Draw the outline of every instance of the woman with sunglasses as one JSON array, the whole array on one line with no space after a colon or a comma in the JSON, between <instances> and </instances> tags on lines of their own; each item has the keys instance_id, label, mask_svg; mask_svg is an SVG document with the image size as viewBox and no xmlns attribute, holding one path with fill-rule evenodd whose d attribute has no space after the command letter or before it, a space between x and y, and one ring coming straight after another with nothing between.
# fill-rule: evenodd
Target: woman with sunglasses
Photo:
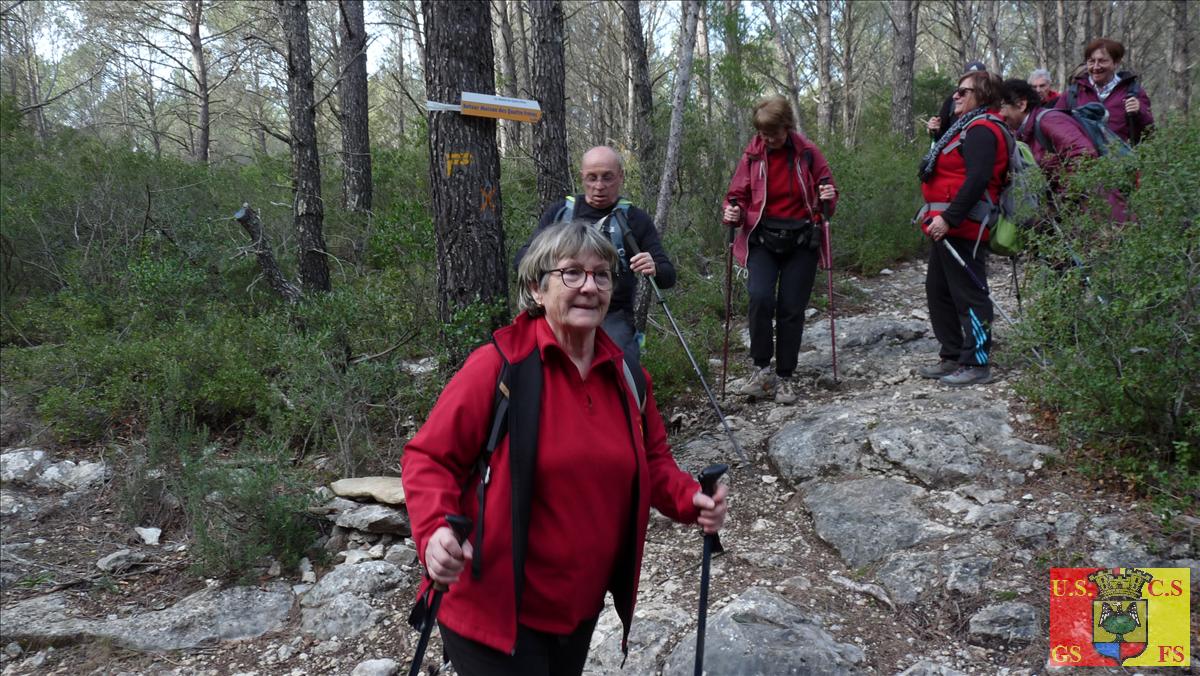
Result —
<instances>
[{"instance_id":1,"label":"woman with sunglasses","mask_svg":"<svg viewBox=\"0 0 1200 676\"><path fill-rule=\"evenodd\" d=\"M999 199L1009 157L1003 119L998 116L1004 88L999 76L975 71L962 76L954 93L956 121L941 135L921 162L919 174L925 204L919 215L923 232L933 240L927 271L926 293L932 327L940 346L938 364L918 370L920 375L954 386L989 383L992 378L990 364L992 308L987 290L986 263L988 233L986 226ZM941 242L948 242L966 265L961 265Z\"/></svg>"},{"instance_id":2,"label":"woman with sunglasses","mask_svg":"<svg viewBox=\"0 0 1200 676\"><path fill-rule=\"evenodd\" d=\"M795 113L785 96L773 96L756 103L751 118L757 133L747 145L730 182L723 208L723 221L727 227L738 228L733 245L733 255L748 271L750 349L755 371L741 391L753 398L773 397L775 403L790 404L798 399L791 380L798 363L806 310L815 279L822 239L818 225L824 200L831 215L836 205L837 192L829 165L816 145L797 131Z\"/></svg>"},{"instance_id":3,"label":"woman with sunglasses","mask_svg":"<svg viewBox=\"0 0 1200 676\"><path fill-rule=\"evenodd\" d=\"M703 494L697 481L678 467L668 447L665 427L649 386L643 408L622 360L622 350L600 328L611 300L618 253L608 239L583 220L548 227L535 237L518 268L520 313L512 324L495 332L492 343L476 350L447 385L422 428L403 450L402 473L414 542L428 575L422 589L433 582L449 586L437 617L447 655L461 676L581 674L606 591L611 592L627 638L637 592L642 554L651 506L677 522L697 523L714 534L725 520L727 487L720 485L712 498ZM498 379L505 361L513 382L509 404L518 413L485 468L476 465L489 436ZM486 517L481 549L477 531L460 545L445 521L446 514L463 514L478 522L481 490ZM510 447L509 438L528 440L528 431L514 432L520 420L537 420L535 440ZM529 395L529 368L542 385L540 397Z\"/></svg>"}]
</instances>

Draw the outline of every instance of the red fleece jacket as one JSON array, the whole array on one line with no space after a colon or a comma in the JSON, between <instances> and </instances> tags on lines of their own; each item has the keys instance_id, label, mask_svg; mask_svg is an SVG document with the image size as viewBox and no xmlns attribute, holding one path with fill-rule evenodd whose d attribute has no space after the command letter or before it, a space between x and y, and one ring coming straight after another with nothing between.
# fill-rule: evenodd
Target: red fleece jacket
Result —
<instances>
[{"instance_id":1,"label":"red fleece jacket","mask_svg":"<svg viewBox=\"0 0 1200 676\"><path fill-rule=\"evenodd\" d=\"M483 574L477 581L467 569L443 599L438 620L462 636L507 653L515 648L517 623L551 633L567 633L600 611L605 591L611 591L627 635L632 617L650 506L677 521L694 523L700 512L691 504L699 483L678 468L670 452L665 428L649 385L644 415L640 413L621 370L622 352L601 329L597 331L595 360L587 378L582 378L556 340L546 321L521 314L511 325L495 333L495 343L477 349L447 385L425 424L403 450L402 475L415 544L422 561L429 538L450 512L476 517L474 463L485 441L501 359L497 346L513 364L539 349L543 366L543 389L522 608L515 608L510 508L511 492L507 437L496 449L487 496ZM627 411L638 432L633 434L626 417Z\"/></svg>"}]
</instances>

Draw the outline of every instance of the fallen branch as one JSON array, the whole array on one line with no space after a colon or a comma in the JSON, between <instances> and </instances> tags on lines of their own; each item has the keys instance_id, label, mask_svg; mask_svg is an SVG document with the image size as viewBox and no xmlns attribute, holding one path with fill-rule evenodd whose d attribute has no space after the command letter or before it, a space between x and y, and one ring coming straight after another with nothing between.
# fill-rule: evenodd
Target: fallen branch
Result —
<instances>
[{"instance_id":1,"label":"fallen branch","mask_svg":"<svg viewBox=\"0 0 1200 676\"><path fill-rule=\"evenodd\" d=\"M273 290L290 303L298 303L302 296L301 289L284 277L276 261L272 251L265 239L260 218L247 202L242 207L234 216L251 237L251 247L257 257L259 265Z\"/></svg>"},{"instance_id":2,"label":"fallen branch","mask_svg":"<svg viewBox=\"0 0 1200 676\"><path fill-rule=\"evenodd\" d=\"M834 572L830 572L829 579L834 583L851 590L871 596L888 606L892 611L896 611L896 607L883 588L877 585L866 583L861 583L855 582Z\"/></svg>"}]
</instances>

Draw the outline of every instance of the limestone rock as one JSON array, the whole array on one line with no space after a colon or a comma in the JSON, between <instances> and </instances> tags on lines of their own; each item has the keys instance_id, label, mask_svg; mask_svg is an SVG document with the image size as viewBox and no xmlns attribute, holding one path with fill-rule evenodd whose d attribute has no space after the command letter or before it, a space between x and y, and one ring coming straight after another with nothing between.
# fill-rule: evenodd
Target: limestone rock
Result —
<instances>
[{"instance_id":1,"label":"limestone rock","mask_svg":"<svg viewBox=\"0 0 1200 676\"><path fill-rule=\"evenodd\" d=\"M975 642L986 643L1029 643L1040 637L1040 631L1037 613L1033 606L1018 602L1006 602L987 606L971 617L969 623L969 635Z\"/></svg>"},{"instance_id":2,"label":"limestone rock","mask_svg":"<svg viewBox=\"0 0 1200 676\"><path fill-rule=\"evenodd\" d=\"M800 607L769 591L759 588L752 588L710 617L706 634L704 668L707 673L734 676L753 676L775 674L811 674L832 675L858 673L865 658L863 651L854 645L839 643ZM683 676L693 673L696 634L693 630L679 642L671 653L663 672L663 676Z\"/></svg>"},{"instance_id":3,"label":"limestone rock","mask_svg":"<svg viewBox=\"0 0 1200 676\"><path fill-rule=\"evenodd\" d=\"M144 553L127 549L122 549L103 557L96 562L96 566L102 571L110 573L120 573L145 560L146 556Z\"/></svg>"},{"instance_id":4,"label":"limestone rock","mask_svg":"<svg viewBox=\"0 0 1200 676\"><path fill-rule=\"evenodd\" d=\"M658 601L639 602L629 638L629 656L621 669L624 658L621 649L622 625L609 598L592 637L585 673L608 673L647 674L655 672L658 658L676 635L695 622L695 609L686 610Z\"/></svg>"},{"instance_id":5,"label":"limestone rock","mask_svg":"<svg viewBox=\"0 0 1200 676\"><path fill-rule=\"evenodd\" d=\"M399 672L400 665L395 660L389 659L374 659L365 661L357 665L351 673L351 676L393 676Z\"/></svg>"},{"instance_id":6,"label":"limestone rock","mask_svg":"<svg viewBox=\"0 0 1200 676\"><path fill-rule=\"evenodd\" d=\"M964 676L962 672L956 670L941 664L927 660L923 660L914 664L897 675L898 676Z\"/></svg>"},{"instance_id":7,"label":"limestone rock","mask_svg":"<svg viewBox=\"0 0 1200 676\"><path fill-rule=\"evenodd\" d=\"M21 485L32 485L36 478L45 468L49 458L44 450L29 448L20 448L0 453L0 483L11 483Z\"/></svg>"},{"instance_id":8,"label":"limestone rock","mask_svg":"<svg viewBox=\"0 0 1200 676\"><path fill-rule=\"evenodd\" d=\"M406 537L411 535L411 527L406 513L380 504L362 504L337 515L335 523L340 527L373 533L392 533L401 535Z\"/></svg>"},{"instance_id":9,"label":"limestone rock","mask_svg":"<svg viewBox=\"0 0 1200 676\"><path fill-rule=\"evenodd\" d=\"M158 545L161 534L161 529L150 527L135 527L134 530L146 545L153 546Z\"/></svg>"},{"instance_id":10,"label":"limestone rock","mask_svg":"<svg viewBox=\"0 0 1200 676\"><path fill-rule=\"evenodd\" d=\"M820 483L808 488L803 501L812 514L817 534L835 547L851 567L858 567L882 559L893 551L954 533L953 529L930 520L914 503L915 498L924 494L922 489L899 480L888 478L864 478L835 484Z\"/></svg>"},{"instance_id":11,"label":"limestone rock","mask_svg":"<svg viewBox=\"0 0 1200 676\"><path fill-rule=\"evenodd\" d=\"M102 462L81 461L77 464L69 459L51 465L44 470L36 480L37 485L48 488L57 488L77 489L86 488L101 483L106 479L109 473L108 467Z\"/></svg>"},{"instance_id":12,"label":"limestone rock","mask_svg":"<svg viewBox=\"0 0 1200 676\"><path fill-rule=\"evenodd\" d=\"M368 602L350 593L341 593L319 606L302 608L301 617L301 632L323 639L338 637L345 638L359 635L381 620L383 615L381 610L373 609Z\"/></svg>"},{"instance_id":13,"label":"limestone rock","mask_svg":"<svg viewBox=\"0 0 1200 676\"><path fill-rule=\"evenodd\" d=\"M346 478L335 481L329 486L335 495L346 498L370 498L376 502L391 505L405 505L405 496L403 487L400 477L376 476L372 477Z\"/></svg>"},{"instance_id":14,"label":"limestone rock","mask_svg":"<svg viewBox=\"0 0 1200 676\"><path fill-rule=\"evenodd\" d=\"M340 564L327 574L302 598L301 603L303 607L316 607L344 593L360 595L370 595L392 590L406 581L406 574L398 567L385 561L366 561L355 565Z\"/></svg>"}]
</instances>

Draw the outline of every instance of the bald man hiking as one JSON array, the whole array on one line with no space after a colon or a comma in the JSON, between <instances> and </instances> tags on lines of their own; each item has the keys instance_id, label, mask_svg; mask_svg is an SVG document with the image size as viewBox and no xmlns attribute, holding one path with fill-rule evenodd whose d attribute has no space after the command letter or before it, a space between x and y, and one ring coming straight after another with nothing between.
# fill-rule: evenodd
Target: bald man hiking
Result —
<instances>
[{"instance_id":1,"label":"bald man hiking","mask_svg":"<svg viewBox=\"0 0 1200 676\"><path fill-rule=\"evenodd\" d=\"M580 175L584 194L568 196L550 205L542 214L538 226L529 239L547 227L561 221L582 220L595 224L606 234L622 254L621 268L603 327L604 331L623 349L627 361L634 373L639 373L640 354L634 324L634 308L637 283L636 273L653 276L660 290L670 288L676 283L676 271L661 243L658 233L650 215L621 197L624 178L623 163L619 154L609 146L596 146L582 155ZM621 229L628 229L632 234L640 252L631 256L624 246ZM519 265L529 246L528 242L516 252L514 265Z\"/></svg>"}]
</instances>

